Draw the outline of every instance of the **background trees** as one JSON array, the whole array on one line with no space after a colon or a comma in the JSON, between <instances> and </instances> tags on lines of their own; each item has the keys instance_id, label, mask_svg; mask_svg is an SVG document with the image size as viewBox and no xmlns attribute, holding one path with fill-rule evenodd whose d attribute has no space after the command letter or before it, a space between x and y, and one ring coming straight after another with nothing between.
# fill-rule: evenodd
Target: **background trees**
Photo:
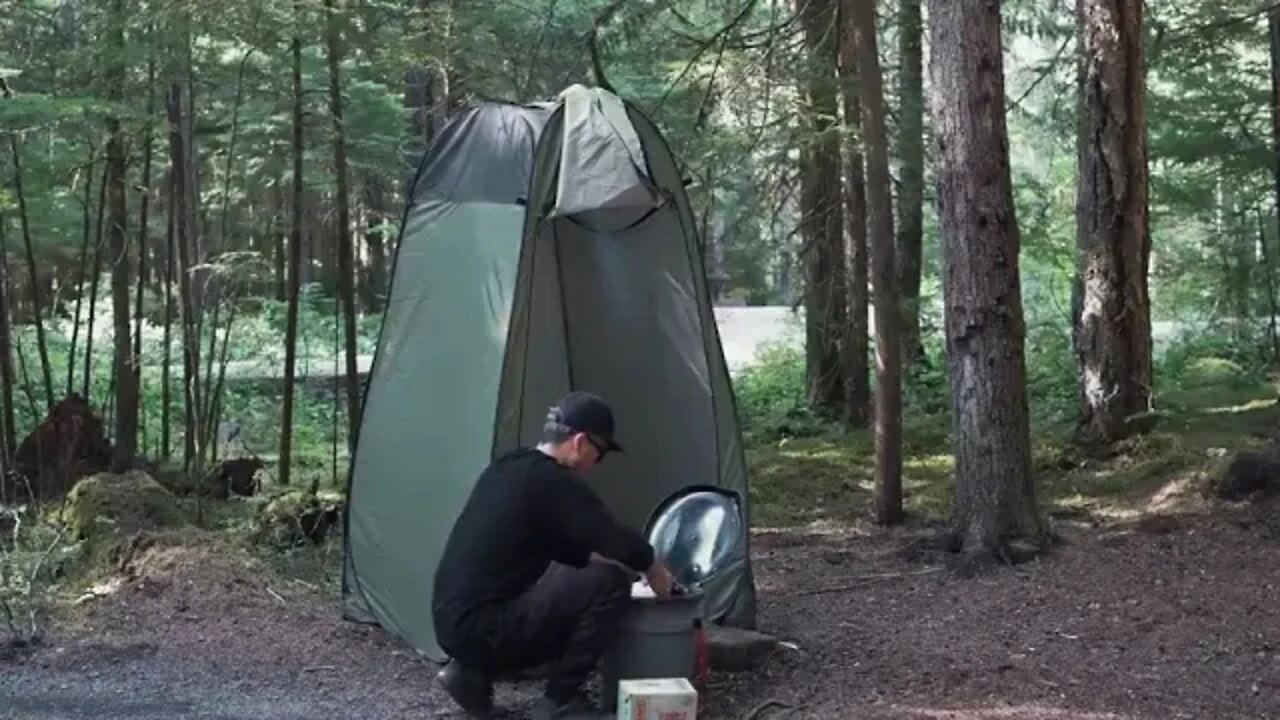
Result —
<instances>
[{"instance_id":1,"label":"background trees","mask_svg":"<svg viewBox=\"0 0 1280 720\"><path fill-rule=\"evenodd\" d=\"M660 123L684 163L717 298L721 303L804 307L808 361L782 353L764 369L781 377L772 396L742 400L753 431L766 435L859 431L875 401L883 467L881 518L892 522L902 501L892 451L920 418L949 416L960 496L978 482L999 484L1003 518L1032 535L1030 437L1072 426L1081 443L1102 447L1149 428L1201 357L1212 357L1247 373L1263 373L1276 358L1276 229L1275 12L1254 0L1043 3L1015 0L949 29L938 25L955 9L919 0L832 3L752 0L635 3L600 0L500 2L295 0L196 2L21 0L0 17L0 237L5 281L0 296L0 398L7 453L68 392L82 393L107 422L122 467L139 455L207 468L236 440L271 458L278 479L336 477L358 407L361 363L373 350L410 171L429 141L457 108L479 99L537 100L592 77L588 33L598 23L598 55L612 85ZM956 49L963 32L982 40L982 61ZM966 540L990 545L990 515ZM970 528L965 501L958 501L956 526Z\"/></svg>"}]
</instances>

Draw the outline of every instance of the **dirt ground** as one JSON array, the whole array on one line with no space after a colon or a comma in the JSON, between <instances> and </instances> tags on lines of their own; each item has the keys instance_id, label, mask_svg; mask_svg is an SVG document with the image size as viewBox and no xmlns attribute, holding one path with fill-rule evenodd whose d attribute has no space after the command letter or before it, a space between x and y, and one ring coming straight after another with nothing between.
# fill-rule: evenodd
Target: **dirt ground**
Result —
<instances>
[{"instance_id":1,"label":"dirt ground","mask_svg":"<svg viewBox=\"0 0 1280 720\"><path fill-rule=\"evenodd\" d=\"M762 629L790 643L750 673L715 673L702 718L852 718L934 720L1152 720L1280 717L1280 540L1265 510L1248 509L1214 516L1142 523L1130 529L1081 523L1059 527L1066 541L1052 555L1016 568L1000 568L968 579L900 551L905 535L852 529L758 532L754 544ZM84 601L41 650L0 655L0 717L39 720L128 718L136 720L462 717L430 682L435 669L382 631L341 620L333 590L282 576L247 554L213 545L152 550L135 564L134 577L100 598ZM498 701L519 718L540 691L536 684L500 685Z\"/></svg>"}]
</instances>

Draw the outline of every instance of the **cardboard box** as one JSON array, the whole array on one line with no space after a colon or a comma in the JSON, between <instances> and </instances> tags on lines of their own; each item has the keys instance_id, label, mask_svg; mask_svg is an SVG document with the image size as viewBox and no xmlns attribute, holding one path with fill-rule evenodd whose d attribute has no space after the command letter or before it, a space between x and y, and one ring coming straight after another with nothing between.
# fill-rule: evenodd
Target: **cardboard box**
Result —
<instances>
[{"instance_id":1,"label":"cardboard box","mask_svg":"<svg viewBox=\"0 0 1280 720\"><path fill-rule=\"evenodd\" d=\"M641 679L623 680L619 682L617 713L618 720L696 720L697 706L697 691L686 678L663 678L659 679Z\"/></svg>"}]
</instances>

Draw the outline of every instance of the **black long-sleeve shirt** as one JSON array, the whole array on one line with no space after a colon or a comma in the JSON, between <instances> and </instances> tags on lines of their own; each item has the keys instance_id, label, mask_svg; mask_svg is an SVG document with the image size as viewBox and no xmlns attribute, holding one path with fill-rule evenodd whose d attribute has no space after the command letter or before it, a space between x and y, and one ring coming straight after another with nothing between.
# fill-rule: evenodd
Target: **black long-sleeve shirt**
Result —
<instances>
[{"instance_id":1,"label":"black long-sleeve shirt","mask_svg":"<svg viewBox=\"0 0 1280 720\"><path fill-rule=\"evenodd\" d=\"M499 458L480 475L449 536L434 576L433 607L437 624L459 625L477 608L510 600L530 588L545 572L553 561L576 567L586 567L592 552L623 563L641 573L654 561L654 551L642 534L617 522L594 491L573 472L537 449L519 449Z\"/></svg>"}]
</instances>

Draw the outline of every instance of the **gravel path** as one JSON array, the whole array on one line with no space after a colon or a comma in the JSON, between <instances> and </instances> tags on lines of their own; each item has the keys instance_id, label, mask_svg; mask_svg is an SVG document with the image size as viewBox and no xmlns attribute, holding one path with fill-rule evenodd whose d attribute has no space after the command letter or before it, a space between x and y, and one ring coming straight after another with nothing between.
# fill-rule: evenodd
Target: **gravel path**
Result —
<instances>
[{"instance_id":1,"label":"gravel path","mask_svg":"<svg viewBox=\"0 0 1280 720\"><path fill-rule=\"evenodd\" d=\"M763 628L794 644L751 673L714 675L703 718L791 718L860 718L906 720L1173 720L1179 718L1280 718L1280 544L1260 513L1229 519L1150 524L1147 532L1075 529L1055 555L1027 565L964 579L901 555L901 536L851 531L824 534L764 533L755 542ZM129 718L133 720L342 718L399 719L461 717L431 684L433 669L379 630L341 621L332 594L280 577L242 553L206 547L153 551L138 562L134 578L112 595L84 603L73 622L61 623L47 648L0 659L0 718L31 720ZM538 692L536 684L500 685L499 702L520 712Z\"/></svg>"}]
</instances>

